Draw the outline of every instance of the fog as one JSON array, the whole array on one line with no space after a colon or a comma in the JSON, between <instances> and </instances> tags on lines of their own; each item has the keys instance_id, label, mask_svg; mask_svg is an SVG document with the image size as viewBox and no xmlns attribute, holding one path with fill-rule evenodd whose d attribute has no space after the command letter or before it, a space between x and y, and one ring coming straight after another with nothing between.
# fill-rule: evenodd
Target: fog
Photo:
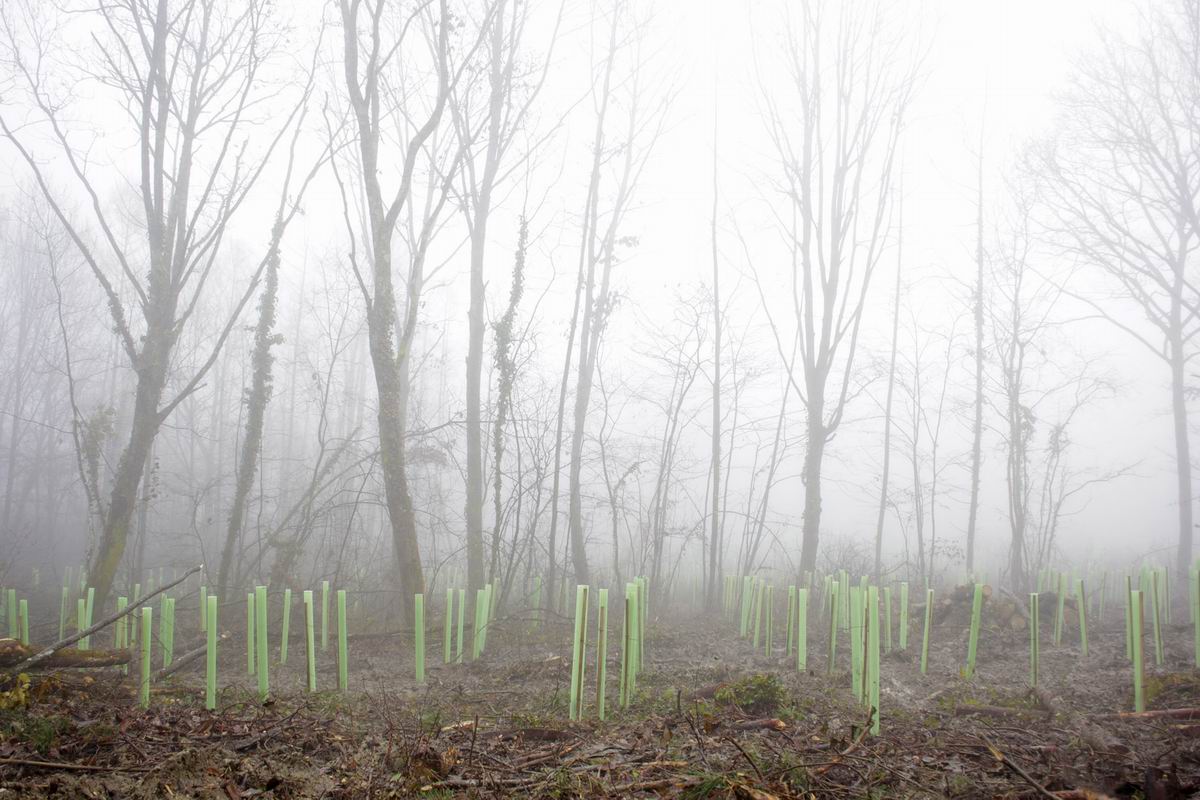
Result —
<instances>
[{"instance_id":1,"label":"fog","mask_svg":"<svg viewBox=\"0 0 1200 800\"><path fill-rule=\"evenodd\" d=\"M595 0L277 3L237 0L90 3L7 0L0 23L0 157L5 165L0 220L0 585L23 584L83 569L102 602L154 572L204 564L204 581L225 596L262 583L388 591L408 611L415 591L494 583L504 604L543 579L556 602L565 585L648 576L652 591L688 587L715 606L726 575L763 574L782 582L837 568L913 581L982 578L1022 591L1049 567L1153 563L1185 570L1192 561L1192 455L1200 229L1200 6L1193 0L962 2Z\"/></svg>"}]
</instances>

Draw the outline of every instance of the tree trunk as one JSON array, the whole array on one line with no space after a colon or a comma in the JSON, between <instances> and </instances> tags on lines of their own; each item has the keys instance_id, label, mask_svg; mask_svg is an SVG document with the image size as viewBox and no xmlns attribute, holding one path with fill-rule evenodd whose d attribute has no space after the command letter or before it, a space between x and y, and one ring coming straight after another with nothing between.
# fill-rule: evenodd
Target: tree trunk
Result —
<instances>
[{"instance_id":1,"label":"tree trunk","mask_svg":"<svg viewBox=\"0 0 1200 800\"><path fill-rule=\"evenodd\" d=\"M705 600L709 611L716 609L720 601L721 584L721 518L720 514L721 484L721 361L722 354L721 337L722 332L721 321L719 270L716 217L718 208L717 149L717 117L714 113L713 178L713 196L710 234L711 238L713 291L713 323L714 329L713 352L711 459L712 484L711 517L711 527L707 576L708 584Z\"/></svg>"},{"instance_id":2,"label":"tree trunk","mask_svg":"<svg viewBox=\"0 0 1200 800\"><path fill-rule=\"evenodd\" d=\"M901 284L903 227L903 215L901 206L897 255L896 280L894 291L892 338L885 406L885 424L880 496L877 516L874 559L874 572L876 581L880 582L882 570L882 548L884 524L888 498L892 426L892 416L898 344L898 330Z\"/></svg>"},{"instance_id":3,"label":"tree trunk","mask_svg":"<svg viewBox=\"0 0 1200 800\"><path fill-rule=\"evenodd\" d=\"M805 458L803 476L805 491L805 503L803 512L802 545L800 567L801 574L815 572L820 533L821 505L821 482L824 450L826 443L826 431L823 419L823 385L820 392L809 391L809 405L807 413L807 448Z\"/></svg>"},{"instance_id":4,"label":"tree trunk","mask_svg":"<svg viewBox=\"0 0 1200 800\"><path fill-rule=\"evenodd\" d=\"M1176 568L1181 587L1188 576L1192 555L1193 523L1190 450L1184 372L1186 356L1182 339L1182 304L1180 300L1182 286L1177 286L1172 298L1171 311L1171 321L1172 331L1169 356L1172 381L1171 389L1176 459L1176 472L1179 510L1179 534L1176 557ZM1176 281L1183 282L1181 274Z\"/></svg>"},{"instance_id":5,"label":"tree trunk","mask_svg":"<svg viewBox=\"0 0 1200 800\"><path fill-rule=\"evenodd\" d=\"M976 530L978 515L982 453L983 411L983 353L984 319L983 293L984 287L983 216L982 158L982 133L979 167L976 230L976 284L974 294L975 362L974 411L971 458L971 479L966 540L966 569L969 574L974 572Z\"/></svg>"},{"instance_id":6,"label":"tree trunk","mask_svg":"<svg viewBox=\"0 0 1200 800\"><path fill-rule=\"evenodd\" d=\"M88 570L89 583L95 590L95 608L105 608L118 569L124 554L139 496L138 492L154 440L161 423L159 408L170 362L170 354L174 340L168 331L173 327L174 303L166 300L168 314L148 308L147 313L152 317L141 352L132 424L128 443L121 457L114 477L107 511L94 559ZM165 325L160 320L164 319L172 321Z\"/></svg>"},{"instance_id":7,"label":"tree trunk","mask_svg":"<svg viewBox=\"0 0 1200 800\"><path fill-rule=\"evenodd\" d=\"M234 495L218 575L218 597L228 597L230 571L235 553L239 549L249 496L254 484L262 444L265 412L271 397L274 359L271 349L276 337L273 332L276 318L280 260L279 248L283 220L276 219L271 250L268 257L264 286L259 306L259 318L256 325L252 358L253 371L250 390L247 397L247 415L244 438L238 463Z\"/></svg>"}]
</instances>

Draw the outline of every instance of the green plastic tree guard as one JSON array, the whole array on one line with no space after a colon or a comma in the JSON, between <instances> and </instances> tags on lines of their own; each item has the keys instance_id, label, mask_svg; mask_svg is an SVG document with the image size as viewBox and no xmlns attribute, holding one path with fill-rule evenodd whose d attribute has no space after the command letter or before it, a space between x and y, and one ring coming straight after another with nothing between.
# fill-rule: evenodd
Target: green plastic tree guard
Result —
<instances>
[{"instance_id":1,"label":"green plastic tree guard","mask_svg":"<svg viewBox=\"0 0 1200 800\"><path fill-rule=\"evenodd\" d=\"M1040 619L1039 594L1035 592L1030 594L1030 683L1033 688L1037 688L1039 675Z\"/></svg>"},{"instance_id":2,"label":"green plastic tree guard","mask_svg":"<svg viewBox=\"0 0 1200 800\"><path fill-rule=\"evenodd\" d=\"M1081 652L1083 657L1088 657L1087 610L1087 598L1083 579L1077 579L1075 588L1077 603L1079 611L1079 624L1080 630Z\"/></svg>"},{"instance_id":3,"label":"green plastic tree guard","mask_svg":"<svg viewBox=\"0 0 1200 800\"><path fill-rule=\"evenodd\" d=\"M805 672L807 668L807 628L808 592L807 588L799 588L796 593L796 655L798 671Z\"/></svg>"},{"instance_id":4,"label":"green plastic tree guard","mask_svg":"<svg viewBox=\"0 0 1200 800\"><path fill-rule=\"evenodd\" d=\"M963 675L968 679L973 677L976 664L977 648L981 622L981 611L984 597L982 584L976 583L974 589L968 647L967 664Z\"/></svg>"},{"instance_id":5,"label":"green plastic tree guard","mask_svg":"<svg viewBox=\"0 0 1200 800\"><path fill-rule=\"evenodd\" d=\"M569 716L572 721L582 719L583 706L585 663L586 651L588 598L589 586L578 584L577 589L573 642Z\"/></svg>"},{"instance_id":6,"label":"green plastic tree guard","mask_svg":"<svg viewBox=\"0 0 1200 800\"><path fill-rule=\"evenodd\" d=\"M260 585L255 587L255 641L259 699L265 701L269 692L269 652L267 587Z\"/></svg>"},{"instance_id":7,"label":"green plastic tree guard","mask_svg":"<svg viewBox=\"0 0 1200 800\"><path fill-rule=\"evenodd\" d=\"M143 709L149 708L150 698L151 650L152 638L152 608L146 606L141 609L141 615L143 632L140 667L139 702Z\"/></svg>"},{"instance_id":8,"label":"green plastic tree guard","mask_svg":"<svg viewBox=\"0 0 1200 800\"><path fill-rule=\"evenodd\" d=\"M205 709L214 711L216 704L218 622L217 624L218 600L217 596L207 596L205 605L207 606L205 615L206 623L206 692Z\"/></svg>"},{"instance_id":9,"label":"green plastic tree guard","mask_svg":"<svg viewBox=\"0 0 1200 800\"><path fill-rule=\"evenodd\" d=\"M337 592L337 620L338 668L339 690L345 693L348 689L348 638L346 608L346 591L340 588Z\"/></svg>"},{"instance_id":10,"label":"green plastic tree guard","mask_svg":"<svg viewBox=\"0 0 1200 800\"><path fill-rule=\"evenodd\" d=\"M414 597L414 646L415 678L417 683L421 684L425 683L425 636L424 597L422 593L416 593Z\"/></svg>"},{"instance_id":11,"label":"green plastic tree guard","mask_svg":"<svg viewBox=\"0 0 1200 800\"><path fill-rule=\"evenodd\" d=\"M868 620L867 651L867 673L868 681L867 698L871 711L871 733L877 736L880 732L880 621L878 587L870 586L867 591Z\"/></svg>"},{"instance_id":12,"label":"green plastic tree guard","mask_svg":"<svg viewBox=\"0 0 1200 800\"><path fill-rule=\"evenodd\" d=\"M456 641L456 662L461 664L463 660L463 649L464 633L466 588L459 588L458 593L457 628Z\"/></svg>"},{"instance_id":13,"label":"green plastic tree guard","mask_svg":"<svg viewBox=\"0 0 1200 800\"><path fill-rule=\"evenodd\" d=\"M1141 712L1145 710L1144 683L1143 611L1141 590L1134 590L1130 592L1131 602L1131 632L1133 656L1132 660L1134 691L1134 711Z\"/></svg>"},{"instance_id":14,"label":"green plastic tree guard","mask_svg":"<svg viewBox=\"0 0 1200 800\"><path fill-rule=\"evenodd\" d=\"M598 719L603 722L606 718L607 638L608 620L608 592L607 588L601 588L598 593L597 638L597 676L596 703Z\"/></svg>"},{"instance_id":15,"label":"green plastic tree guard","mask_svg":"<svg viewBox=\"0 0 1200 800\"><path fill-rule=\"evenodd\" d=\"M280 654L279 661L280 665L285 665L287 661L288 649L288 643L290 631L290 613L292 602L292 590L289 588L285 588L283 596L283 606L281 623L280 646Z\"/></svg>"},{"instance_id":16,"label":"green plastic tree guard","mask_svg":"<svg viewBox=\"0 0 1200 800\"><path fill-rule=\"evenodd\" d=\"M24 646L30 646L29 621L28 602L27 598L20 598L19 604L20 641Z\"/></svg>"},{"instance_id":17,"label":"green plastic tree guard","mask_svg":"<svg viewBox=\"0 0 1200 800\"><path fill-rule=\"evenodd\" d=\"M321 617L320 621L321 631L321 649L324 653L328 648L328 629L329 607L329 596L330 586L328 580L323 580L321 587Z\"/></svg>"},{"instance_id":18,"label":"green plastic tree guard","mask_svg":"<svg viewBox=\"0 0 1200 800\"><path fill-rule=\"evenodd\" d=\"M447 587L446 592L446 598L444 618L443 645L444 664L450 664L452 657L452 639L453 625L454 591L453 587Z\"/></svg>"},{"instance_id":19,"label":"green plastic tree guard","mask_svg":"<svg viewBox=\"0 0 1200 800\"><path fill-rule=\"evenodd\" d=\"M926 604L924 618L924 628L922 641L921 664L921 674L927 674L929 651L930 638L932 625L934 601L934 591L931 587L926 590Z\"/></svg>"},{"instance_id":20,"label":"green plastic tree guard","mask_svg":"<svg viewBox=\"0 0 1200 800\"><path fill-rule=\"evenodd\" d=\"M304 608L305 628L307 688L310 693L316 692L316 647L314 625L314 598L312 590L303 590L302 599Z\"/></svg>"},{"instance_id":21,"label":"green plastic tree guard","mask_svg":"<svg viewBox=\"0 0 1200 800\"><path fill-rule=\"evenodd\" d=\"M247 593L246 622L247 675L256 675L255 664L255 652L256 648L255 625L256 618L255 613L255 596L253 592Z\"/></svg>"}]
</instances>

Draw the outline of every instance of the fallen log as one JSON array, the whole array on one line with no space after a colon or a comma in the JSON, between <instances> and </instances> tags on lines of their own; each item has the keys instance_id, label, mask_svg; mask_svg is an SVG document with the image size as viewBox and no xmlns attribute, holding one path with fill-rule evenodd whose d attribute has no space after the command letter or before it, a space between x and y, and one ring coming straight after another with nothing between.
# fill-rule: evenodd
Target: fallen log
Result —
<instances>
[{"instance_id":1,"label":"fallen log","mask_svg":"<svg viewBox=\"0 0 1200 800\"><path fill-rule=\"evenodd\" d=\"M138 599L125 608L101 620L88 628L64 638L44 649L31 655L13 666L12 671L17 673L33 669L40 663L49 659L56 653L101 630L146 604L149 600L183 582L202 569L202 565L190 569L177 579Z\"/></svg>"},{"instance_id":2,"label":"fallen log","mask_svg":"<svg viewBox=\"0 0 1200 800\"><path fill-rule=\"evenodd\" d=\"M129 664L133 658L130 650L80 650L71 648L57 651L50 656L24 669L93 668ZM6 668L28 661L37 651L32 647L23 645L16 639L0 639L0 668Z\"/></svg>"}]
</instances>

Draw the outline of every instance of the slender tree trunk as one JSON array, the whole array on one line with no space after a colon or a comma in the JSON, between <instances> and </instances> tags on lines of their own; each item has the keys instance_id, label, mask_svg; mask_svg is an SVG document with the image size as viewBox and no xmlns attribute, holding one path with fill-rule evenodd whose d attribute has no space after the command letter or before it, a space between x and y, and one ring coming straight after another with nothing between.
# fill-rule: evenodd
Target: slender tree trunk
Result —
<instances>
[{"instance_id":1,"label":"slender tree trunk","mask_svg":"<svg viewBox=\"0 0 1200 800\"><path fill-rule=\"evenodd\" d=\"M807 448L805 456L803 477L805 492L805 502L802 520L802 543L800 567L801 574L815 571L820 536L822 471L824 450L827 440L824 419L823 382L817 391L809 390L809 402L806 415L807 429Z\"/></svg>"},{"instance_id":2,"label":"slender tree trunk","mask_svg":"<svg viewBox=\"0 0 1200 800\"><path fill-rule=\"evenodd\" d=\"M1179 509L1179 535L1176 557L1176 568L1181 586L1188 575L1192 557L1193 521L1190 450L1186 397L1185 368L1186 355L1184 351L1181 292L1184 292L1182 270L1176 270L1176 285L1173 292L1170 313L1171 336L1169 344L1169 358L1172 381L1171 389L1176 459L1176 471Z\"/></svg>"},{"instance_id":3,"label":"slender tree trunk","mask_svg":"<svg viewBox=\"0 0 1200 800\"><path fill-rule=\"evenodd\" d=\"M983 215L982 148L982 138L981 134L981 151L979 163L976 228L976 283L974 291L973 306L975 334L974 361L974 412L972 438L970 492L966 538L966 569L968 573L974 573L976 531L977 525L980 489L982 453L983 413L983 365L984 313L983 293L984 289Z\"/></svg>"},{"instance_id":4,"label":"slender tree trunk","mask_svg":"<svg viewBox=\"0 0 1200 800\"><path fill-rule=\"evenodd\" d=\"M717 244L718 179L717 166L717 117L714 113L713 136L713 192L711 225L710 229L712 264L713 294L713 324L714 328L713 353L711 468L712 476L711 527L707 576L709 581L706 596L706 607L712 611L720 603L721 571L721 517L720 512L721 490L721 377L722 341L719 262Z\"/></svg>"},{"instance_id":5,"label":"slender tree trunk","mask_svg":"<svg viewBox=\"0 0 1200 800\"><path fill-rule=\"evenodd\" d=\"M901 210L898 236L896 278L893 300L893 324L887 389L885 403L885 424L880 496L877 514L874 559L874 571L876 582L880 581L882 570L882 548L884 525L889 489L892 424L892 414L898 344L898 329L901 288L903 225L903 216Z\"/></svg>"},{"instance_id":6,"label":"slender tree trunk","mask_svg":"<svg viewBox=\"0 0 1200 800\"><path fill-rule=\"evenodd\" d=\"M275 342L274 326L276 321L280 258L279 248L283 221L277 219L272 237L272 246L268 258L263 291L259 305L259 316L255 330L252 357L253 372L246 402L247 415L237 470L233 501L220 562L217 585L219 598L228 597L230 571L234 555L239 549L249 496L253 487L262 446L266 409L272 394L274 356L270 350Z\"/></svg>"}]
</instances>

